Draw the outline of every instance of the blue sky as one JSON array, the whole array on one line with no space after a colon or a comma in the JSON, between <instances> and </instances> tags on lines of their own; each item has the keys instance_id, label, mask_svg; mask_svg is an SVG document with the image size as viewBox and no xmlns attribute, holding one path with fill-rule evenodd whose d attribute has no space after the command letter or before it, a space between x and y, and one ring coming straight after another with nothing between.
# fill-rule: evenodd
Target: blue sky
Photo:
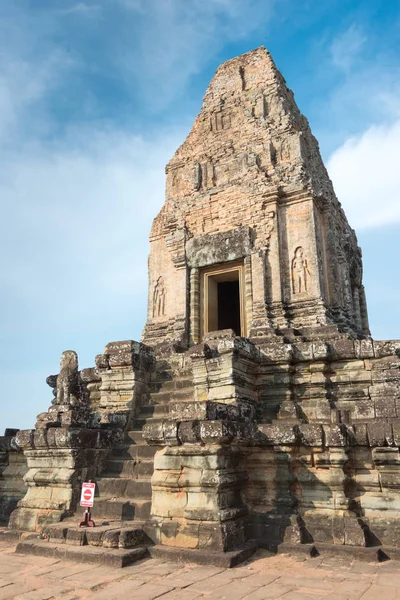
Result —
<instances>
[{"instance_id":1,"label":"blue sky","mask_svg":"<svg viewBox=\"0 0 400 600\"><path fill-rule=\"evenodd\" d=\"M47 409L52 393L45 383L46 375L58 372L59 357L64 348L78 351L81 368L94 365L94 358L110 340L139 339L146 316L148 235L152 220L162 205L164 194L164 166L185 137L200 106L205 89L217 66L223 61L261 45L268 47L317 137L336 190L363 249L365 280L372 332L375 339L400 338L399 299L400 171L400 2L396 0L88 0L3 0L0 4L0 200L2 209L0 270L1 284L0 350L1 398L0 430L5 427L33 428L36 414Z\"/></svg>"}]
</instances>

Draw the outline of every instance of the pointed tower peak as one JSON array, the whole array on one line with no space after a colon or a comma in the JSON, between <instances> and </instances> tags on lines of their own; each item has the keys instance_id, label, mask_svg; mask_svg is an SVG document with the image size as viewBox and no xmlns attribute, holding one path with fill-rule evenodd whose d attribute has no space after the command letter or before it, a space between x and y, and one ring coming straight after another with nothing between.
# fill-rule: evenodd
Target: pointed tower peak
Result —
<instances>
[{"instance_id":1,"label":"pointed tower peak","mask_svg":"<svg viewBox=\"0 0 400 600\"><path fill-rule=\"evenodd\" d=\"M228 60L218 67L214 76L210 83L205 95L204 102L210 96L221 94L233 94L239 92L247 92L262 84L267 84L275 79L276 75L280 75L269 52L264 46L260 47Z\"/></svg>"}]
</instances>

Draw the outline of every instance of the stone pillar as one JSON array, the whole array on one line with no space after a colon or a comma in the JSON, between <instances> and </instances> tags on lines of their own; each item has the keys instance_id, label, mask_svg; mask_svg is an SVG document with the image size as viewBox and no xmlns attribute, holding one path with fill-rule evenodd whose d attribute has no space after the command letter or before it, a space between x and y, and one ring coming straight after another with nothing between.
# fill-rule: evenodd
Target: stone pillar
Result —
<instances>
[{"instance_id":1,"label":"stone pillar","mask_svg":"<svg viewBox=\"0 0 400 600\"><path fill-rule=\"evenodd\" d=\"M199 269L195 267L191 269L190 276L190 335L191 341L195 344L200 343L200 284Z\"/></svg>"},{"instance_id":2,"label":"stone pillar","mask_svg":"<svg viewBox=\"0 0 400 600\"><path fill-rule=\"evenodd\" d=\"M170 415L173 420L149 424L144 427L144 436L148 443L165 446L155 454L152 484L152 519L159 531L159 538L162 545L190 549L203 549L225 552L242 548L246 541L246 521L247 509L243 501L241 491L247 479L247 473L240 468L241 447L251 439L254 430L255 372L258 354L254 346L242 338L227 337L218 339L209 337L208 343L191 348L195 397L195 401L170 404Z\"/></svg>"},{"instance_id":3,"label":"stone pillar","mask_svg":"<svg viewBox=\"0 0 400 600\"><path fill-rule=\"evenodd\" d=\"M253 303L252 280L252 274L251 255L244 258L244 284L245 288L244 292L245 298L245 308L246 330L248 336L252 325L253 313Z\"/></svg>"}]
</instances>

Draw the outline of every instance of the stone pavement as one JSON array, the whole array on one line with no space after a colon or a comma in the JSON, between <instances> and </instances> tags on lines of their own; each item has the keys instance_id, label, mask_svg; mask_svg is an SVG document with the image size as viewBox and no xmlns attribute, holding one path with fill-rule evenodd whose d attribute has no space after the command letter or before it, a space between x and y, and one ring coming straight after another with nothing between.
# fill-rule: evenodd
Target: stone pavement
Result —
<instances>
[{"instance_id":1,"label":"stone pavement","mask_svg":"<svg viewBox=\"0 0 400 600\"><path fill-rule=\"evenodd\" d=\"M266 600L273 599L298 600L378 600L400 600L400 562L369 563L328 558L301 559L285 555L274 556L261 550L250 560L234 569L165 563L157 560L146 559L123 569L115 569L41 557L14 554L15 546L1 541L0 546L0 600L78 600L82 599L105 600L123 599L154 600L158 598L165 600Z\"/></svg>"}]
</instances>

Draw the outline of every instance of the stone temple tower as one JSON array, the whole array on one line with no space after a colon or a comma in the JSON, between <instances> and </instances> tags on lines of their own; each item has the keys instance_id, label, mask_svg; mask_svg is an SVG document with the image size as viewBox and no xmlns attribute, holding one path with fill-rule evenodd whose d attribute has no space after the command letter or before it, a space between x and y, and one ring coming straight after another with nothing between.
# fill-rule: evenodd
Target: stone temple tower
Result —
<instances>
[{"instance_id":1,"label":"stone temple tower","mask_svg":"<svg viewBox=\"0 0 400 600\"><path fill-rule=\"evenodd\" d=\"M5 483L0 489L0 514L12 511L8 528L41 533L48 539L21 540L17 551L76 558L79 543L82 559L123 566L147 555L232 567L259 547L280 551L353 555L378 559L400 556L400 341L375 341L369 334L360 249L338 201L311 131L268 52L262 47L222 64L211 82L191 132L167 166L166 202L153 224L150 239L148 314L142 341L109 342L90 369L79 370L77 353L68 350L62 354L59 374L47 377L55 398L47 411L39 414L35 428L0 438L0 455ZM96 481L95 520L104 527L91 530L78 527L75 514L83 480ZM21 467L27 470L22 483Z\"/></svg>"},{"instance_id":2,"label":"stone temple tower","mask_svg":"<svg viewBox=\"0 0 400 600\"><path fill-rule=\"evenodd\" d=\"M206 92L201 110L187 138L167 166L166 201L151 228L150 242L148 315L143 340L151 345L173 340L185 346L198 343L207 332L230 328L243 337L255 338L268 336L276 330L295 330L311 337L349 331L358 337L369 335L366 301L362 280L361 252L355 236L338 201L306 118L300 113L293 96L267 50L262 47L226 62L219 67Z\"/></svg>"}]
</instances>

